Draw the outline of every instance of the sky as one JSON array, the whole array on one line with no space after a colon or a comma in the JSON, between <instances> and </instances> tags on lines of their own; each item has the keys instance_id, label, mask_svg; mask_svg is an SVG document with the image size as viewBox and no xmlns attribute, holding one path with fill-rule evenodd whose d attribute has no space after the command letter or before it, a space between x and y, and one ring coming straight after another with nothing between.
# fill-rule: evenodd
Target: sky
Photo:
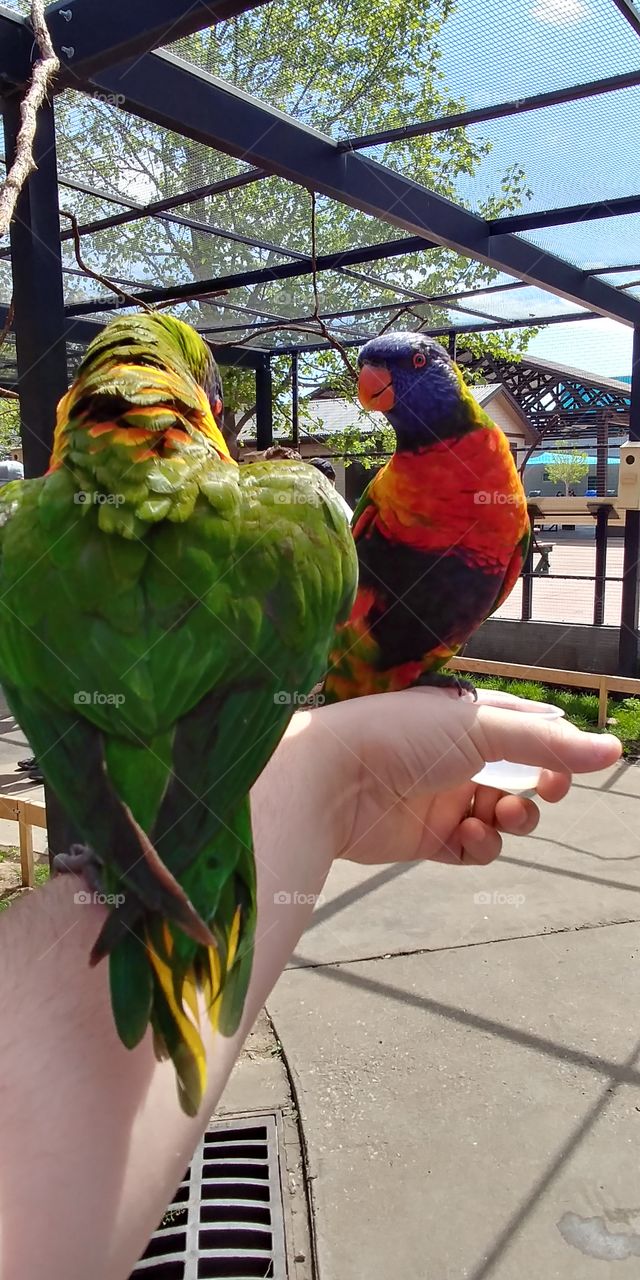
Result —
<instances>
[{"instance_id":1,"label":"sky","mask_svg":"<svg viewBox=\"0 0 640 1280\"><path fill-rule=\"evenodd\" d=\"M530 354L603 376L615 377L631 374L632 329L608 319L598 317L594 320L549 326L532 341L528 349Z\"/></svg>"},{"instance_id":2,"label":"sky","mask_svg":"<svg viewBox=\"0 0 640 1280\"><path fill-rule=\"evenodd\" d=\"M463 96L469 108L509 100L640 68L640 40L610 0L492 0L459 0L456 11L446 20L440 35L444 81L452 95ZM467 130L472 137L492 142L492 152L459 188L460 197L474 209L499 188L500 175L514 163L523 166L532 194L522 211L539 210L639 193L640 187L637 140L640 135L640 86L618 92L485 123ZM640 262L640 214L525 233L528 241L585 269ZM531 343L530 353L609 376L631 372L631 329L601 318L592 321L552 326ZM619 284L639 278L639 272L603 276L608 283ZM563 311L563 302L550 296L550 311Z\"/></svg>"}]
</instances>

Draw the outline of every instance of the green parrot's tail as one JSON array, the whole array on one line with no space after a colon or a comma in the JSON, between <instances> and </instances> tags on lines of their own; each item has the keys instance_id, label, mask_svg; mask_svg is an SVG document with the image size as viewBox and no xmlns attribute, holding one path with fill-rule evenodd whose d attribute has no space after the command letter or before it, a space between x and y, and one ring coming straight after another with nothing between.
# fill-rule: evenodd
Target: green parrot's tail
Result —
<instances>
[{"instance_id":1,"label":"green parrot's tail","mask_svg":"<svg viewBox=\"0 0 640 1280\"><path fill-rule=\"evenodd\" d=\"M206 1087L206 1054L200 1031L202 1015L207 1016L215 1032L231 1037L239 1026L251 973L256 919L255 875L249 805L246 798L221 832L204 848L182 879L187 893L203 916L217 943L212 947L202 946L155 914L145 914L135 922L122 920L123 932L118 929L114 913L112 936L114 948L110 956L111 997L116 1026L124 1044L132 1048L138 1043L151 1021L157 1058L171 1058L176 1071L180 1104L187 1114L196 1115Z\"/></svg>"}]
</instances>

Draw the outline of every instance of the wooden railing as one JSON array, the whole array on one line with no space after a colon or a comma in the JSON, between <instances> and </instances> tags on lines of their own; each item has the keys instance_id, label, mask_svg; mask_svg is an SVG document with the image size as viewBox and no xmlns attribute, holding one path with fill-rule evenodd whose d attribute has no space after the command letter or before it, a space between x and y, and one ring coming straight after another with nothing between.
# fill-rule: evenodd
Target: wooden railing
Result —
<instances>
[{"instance_id":1,"label":"wooden railing","mask_svg":"<svg viewBox=\"0 0 640 1280\"><path fill-rule=\"evenodd\" d=\"M35 876L33 842L33 827L46 828L46 809L44 804L36 801L19 799L5 795L0 795L0 819L14 821L18 823L21 870L21 882L23 887L33 887L35 883Z\"/></svg>"},{"instance_id":2,"label":"wooden railing","mask_svg":"<svg viewBox=\"0 0 640 1280\"><path fill-rule=\"evenodd\" d=\"M455 658L448 663L448 668L462 672L511 679L525 680L543 684L595 690L599 696L598 713L598 727L604 727L608 716L608 698L611 692L640 697L640 679L627 678L613 675L580 672L474 658Z\"/></svg>"}]
</instances>

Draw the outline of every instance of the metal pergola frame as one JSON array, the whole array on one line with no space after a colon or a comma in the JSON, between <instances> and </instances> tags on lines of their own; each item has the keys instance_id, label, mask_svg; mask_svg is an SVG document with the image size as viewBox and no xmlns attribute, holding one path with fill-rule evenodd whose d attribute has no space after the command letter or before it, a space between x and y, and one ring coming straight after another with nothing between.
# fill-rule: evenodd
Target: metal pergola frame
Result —
<instances>
[{"instance_id":1,"label":"metal pergola frame","mask_svg":"<svg viewBox=\"0 0 640 1280\"><path fill-rule=\"evenodd\" d=\"M397 129L337 141L157 47L275 0L109 0L62 0L46 9L47 24L62 67L53 93L70 88L89 94L117 95L124 111L242 161L249 169L235 176L146 205L58 175L53 102L41 108L35 147L36 168L20 198L11 233L17 367L26 475L40 474L47 466L55 406L67 383L67 343L88 343L102 320L90 320L127 305L114 298L92 298L64 307L62 243L71 233L59 230L59 184L109 201L118 211L80 226L81 236L150 217L279 254L281 262L185 284L143 288L130 284L140 301L176 303L246 286L336 271L380 288L390 301L327 313L327 319L362 319L384 313L412 300L418 305L451 305L466 321L425 331L452 335L528 327L536 318L502 320L473 303L473 297L534 286L573 304L578 310L539 317L542 325L606 316L634 328L634 354L629 435L640 441L640 299L601 277L639 269L636 263L585 270L523 238L522 233L547 226L564 226L640 212L640 194L487 220L363 154L369 148L609 94L640 85L640 44L637 70L405 125ZM395 229L390 240L316 257L215 226L179 212L182 206L274 175L365 213ZM274 313L249 310L231 299L219 305L247 317L247 325L202 327L215 350L215 336L239 328L251 335L252 346L226 344L220 361L255 370L258 446L269 442L272 431L272 357L286 355L292 359L292 385L297 386L298 356L324 348L321 332L316 339L260 347L260 336ZM432 296L357 270L367 263L445 248L513 277L510 282ZM29 77L35 49L28 22L0 6L0 78L7 164L14 158L20 98ZM637 668L639 579L640 512L627 517L620 657L621 670L629 673ZM640 18L631 0L610 0L640 39ZM284 334L314 316L285 317L274 315ZM345 346L362 341L347 335Z\"/></svg>"}]
</instances>

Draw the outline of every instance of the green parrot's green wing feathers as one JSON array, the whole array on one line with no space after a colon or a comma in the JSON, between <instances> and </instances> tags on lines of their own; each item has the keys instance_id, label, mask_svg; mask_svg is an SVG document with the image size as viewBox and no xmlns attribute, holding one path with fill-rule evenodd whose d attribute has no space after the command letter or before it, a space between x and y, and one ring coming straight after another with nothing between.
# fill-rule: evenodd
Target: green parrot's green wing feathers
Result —
<instances>
[{"instance_id":1,"label":"green parrot's green wing feathers","mask_svg":"<svg viewBox=\"0 0 640 1280\"><path fill-rule=\"evenodd\" d=\"M255 915L255 881L247 793L275 747L295 707L323 673L336 621L347 618L356 589L357 565L352 537L332 489L315 470L300 463L255 466L239 472L215 459L200 473L191 515L182 523L174 518L152 524L141 538L105 534L96 504L77 504L74 476L65 468L40 480L7 486L0 498L0 677L49 779L89 844L98 843L110 891L128 893L120 930L118 909L110 918L95 955L117 948L124 926L139 937L114 958L111 978L114 1011L124 1043L134 1044L147 1022L150 982L128 981L142 966L142 947L153 965L153 1025L174 1060L191 1106L197 1106L196 1081L203 1081L197 1034L188 1029L181 995L189 1001L193 974L210 993L212 1015L226 1031L238 1024L250 971ZM108 842L123 811L110 809L104 797L111 788L139 829L152 835L170 880L179 881L183 896L180 907L155 897L143 861L114 857ZM217 939L217 953L203 945L184 914L184 902ZM151 939L149 911L179 926ZM55 741L68 732L68 752ZM125 820L123 845L131 835Z\"/></svg>"}]
</instances>

